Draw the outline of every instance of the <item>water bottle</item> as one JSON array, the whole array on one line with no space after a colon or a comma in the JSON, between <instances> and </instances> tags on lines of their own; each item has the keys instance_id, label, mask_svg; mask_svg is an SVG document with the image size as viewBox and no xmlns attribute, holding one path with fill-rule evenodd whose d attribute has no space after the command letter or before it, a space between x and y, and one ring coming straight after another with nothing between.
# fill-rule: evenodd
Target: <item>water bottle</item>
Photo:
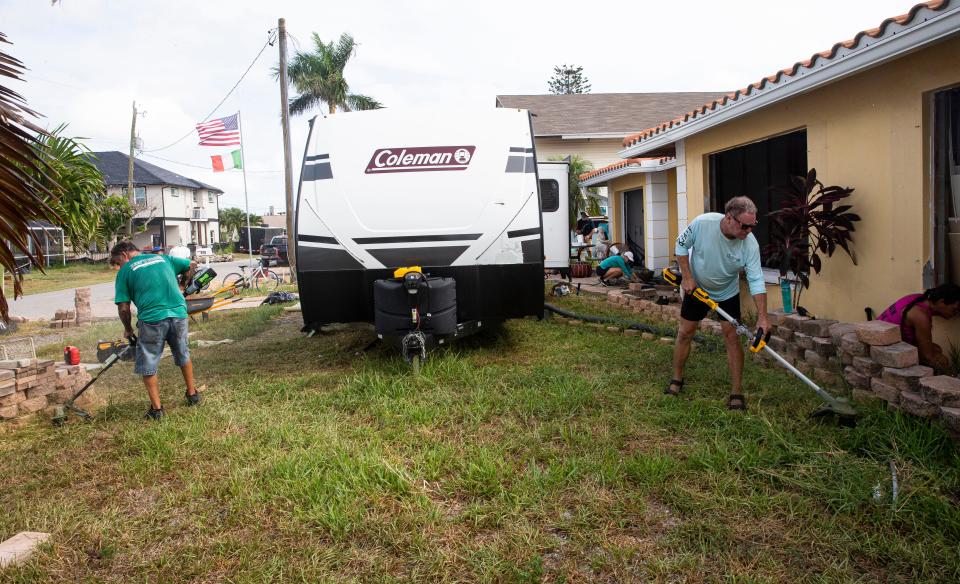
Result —
<instances>
[{"instance_id":1,"label":"water bottle","mask_svg":"<svg viewBox=\"0 0 960 584\"><path fill-rule=\"evenodd\" d=\"M792 301L792 292L789 280L782 278L781 277L780 282L781 293L784 313L788 314L793 312Z\"/></svg>"}]
</instances>

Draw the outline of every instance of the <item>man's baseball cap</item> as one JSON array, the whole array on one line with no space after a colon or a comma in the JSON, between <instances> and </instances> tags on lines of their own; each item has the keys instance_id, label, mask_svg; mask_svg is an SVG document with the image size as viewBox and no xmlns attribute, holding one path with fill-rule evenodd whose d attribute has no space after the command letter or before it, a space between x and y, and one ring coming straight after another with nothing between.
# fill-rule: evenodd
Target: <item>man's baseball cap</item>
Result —
<instances>
[{"instance_id":1,"label":"man's baseball cap","mask_svg":"<svg viewBox=\"0 0 960 584\"><path fill-rule=\"evenodd\" d=\"M628 261L632 263L634 260L634 256L632 252L630 251L626 251L623 255L624 258Z\"/></svg>"}]
</instances>

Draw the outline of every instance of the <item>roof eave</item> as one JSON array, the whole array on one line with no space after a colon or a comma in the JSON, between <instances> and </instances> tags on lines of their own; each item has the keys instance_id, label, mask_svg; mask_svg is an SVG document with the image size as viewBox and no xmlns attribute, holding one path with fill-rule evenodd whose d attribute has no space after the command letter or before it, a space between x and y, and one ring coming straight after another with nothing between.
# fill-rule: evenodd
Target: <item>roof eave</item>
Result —
<instances>
[{"instance_id":1,"label":"roof eave","mask_svg":"<svg viewBox=\"0 0 960 584\"><path fill-rule=\"evenodd\" d=\"M574 133L558 135L552 135L549 137L558 137L563 140L594 139L611 139L622 140L625 135L629 135L636 132L634 131L625 131L621 132L604 132L582 133Z\"/></svg>"},{"instance_id":2,"label":"roof eave","mask_svg":"<svg viewBox=\"0 0 960 584\"><path fill-rule=\"evenodd\" d=\"M931 12L931 16L919 24L911 24L900 30L877 39L864 37L859 45L851 49L843 49L830 60L818 60L814 69L801 68L794 76L784 76L782 81L753 91L751 95L742 96L728 105L702 115L693 120L643 140L639 143L619 151L618 155L623 158L639 157L654 150L782 101L864 71L921 49L955 35L960 31L960 7L940 12Z\"/></svg>"},{"instance_id":3,"label":"roof eave","mask_svg":"<svg viewBox=\"0 0 960 584\"><path fill-rule=\"evenodd\" d=\"M633 165L629 165L607 172L596 175L580 182L581 187L588 187L601 185L619 177L628 175L658 172L668 170L676 167L678 162L675 158L665 163L654 166Z\"/></svg>"}]
</instances>

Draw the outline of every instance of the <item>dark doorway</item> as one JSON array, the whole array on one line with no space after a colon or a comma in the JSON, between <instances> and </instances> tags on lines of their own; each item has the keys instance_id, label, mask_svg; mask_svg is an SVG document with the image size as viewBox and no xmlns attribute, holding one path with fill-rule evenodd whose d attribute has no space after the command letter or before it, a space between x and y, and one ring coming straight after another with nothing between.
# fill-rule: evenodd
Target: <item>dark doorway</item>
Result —
<instances>
[{"instance_id":1,"label":"dark doorway","mask_svg":"<svg viewBox=\"0 0 960 584\"><path fill-rule=\"evenodd\" d=\"M629 250L633 251L637 262L642 262L644 257L644 212L643 189L637 189L624 192L624 212L626 241L624 241L625 247L624 251Z\"/></svg>"},{"instance_id":2,"label":"dark doorway","mask_svg":"<svg viewBox=\"0 0 960 584\"><path fill-rule=\"evenodd\" d=\"M762 257L766 259L765 249L769 243L770 235L768 213L780 209L784 196L774 192L774 188L789 185L791 176L805 176L807 172L807 137L805 129L718 153L710 156L711 210L722 213L724 206L731 198L742 195L750 197L757 205L759 226L753 232L760 245Z\"/></svg>"},{"instance_id":3,"label":"dark doorway","mask_svg":"<svg viewBox=\"0 0 960 584\"><path fill-rule=\"evenodd\" d=\"M934 164L933 189L934 254L933 273L925 274L924 287L960 282L960 88L954 88L934 93L933 160Z\"/></svg>"}]
</instances>

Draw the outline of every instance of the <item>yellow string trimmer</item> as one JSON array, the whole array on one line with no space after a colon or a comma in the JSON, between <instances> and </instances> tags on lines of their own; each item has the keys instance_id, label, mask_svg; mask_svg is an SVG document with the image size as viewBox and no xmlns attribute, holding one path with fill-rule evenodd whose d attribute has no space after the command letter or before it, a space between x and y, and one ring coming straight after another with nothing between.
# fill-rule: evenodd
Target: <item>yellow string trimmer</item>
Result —
<instances>
[{"instance_id":1,"label":"yellow string trimmer","mask_svg":"<svg viewBox=\"0 0 960 584\"><path fill-rule=\"evenodd\" d=\"M784 367L813 390L824 402L821 407L811 413L809 417L823 417L831 415L836 415L839 425L851 427L855 425L858 413L846 399L834 397L816 384L768 345L770 332L759 328L754 334L745 326L726 312L701 288L697 287L692 293L693 298L704 303L734 327L737 334L746 338L750 341L749 350L754 353L764 350ZM664 268L663 273L664 281L679 287L683 277L669 268Z\"/></svg>"}]
</instances>

